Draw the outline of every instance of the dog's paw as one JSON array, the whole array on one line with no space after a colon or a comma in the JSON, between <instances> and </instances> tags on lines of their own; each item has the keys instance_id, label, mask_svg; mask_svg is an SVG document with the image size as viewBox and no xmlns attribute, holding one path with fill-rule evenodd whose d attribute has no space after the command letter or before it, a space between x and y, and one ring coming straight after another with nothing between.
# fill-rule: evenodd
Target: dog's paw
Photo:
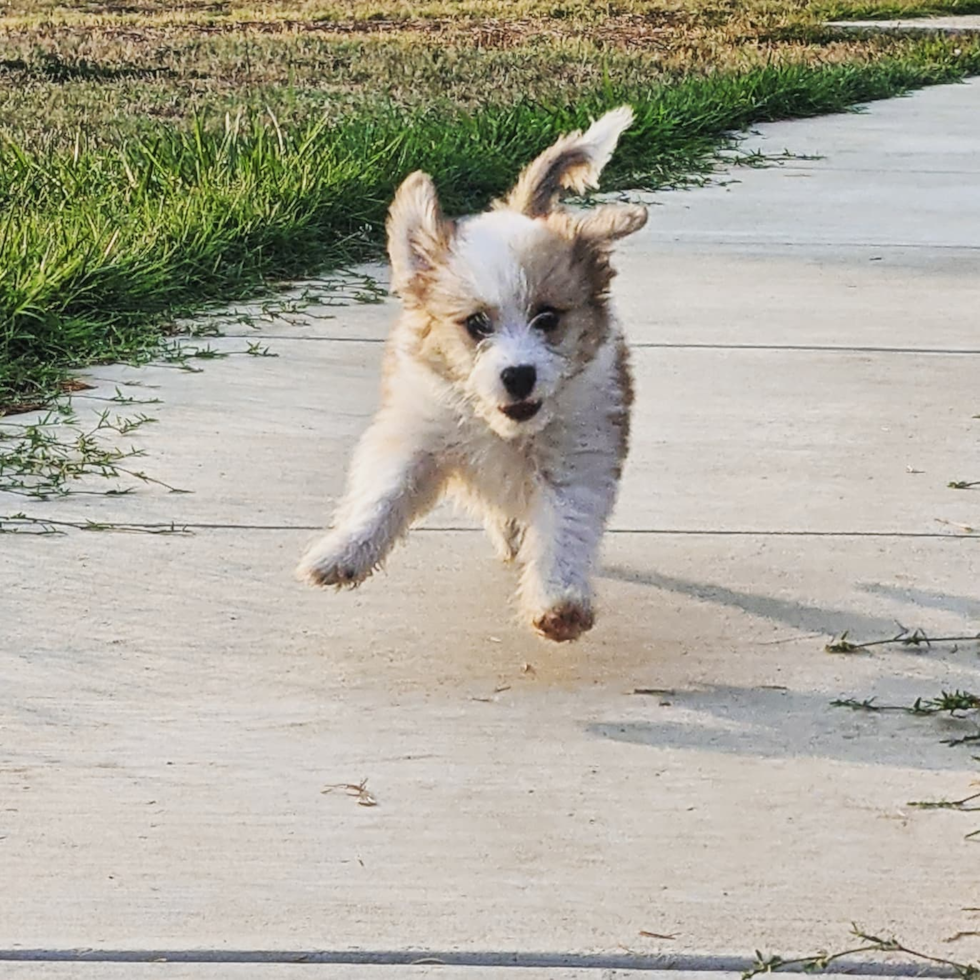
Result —
<instances>
[{"instance_id":1,"label":"dog's paw","mask_svg":"<svg viewBox=\"0 0 980 980\"><path fill-rule=\"evenodd\" d=\"M375 568L363 558L363 549L359 548L356 543L332 536L328 536L311 548L301 560L296 570L296 578L314 586L340 589L347 588L354 588L370 576Z\"/></svg>"},{"instance_id":2,"label":"dog's paw","mask_svg":"<svg viewBox=\"0 0 980 980\"><path fill-rule=\"evenodd\" d=\"M564 601L554 606L533 620L534 629L543 637L555 642L566 642L576 640L584 633L591 629L594 623L594 615L590 607L571 601Z\"/></svg>"},{"instance_id":3,"label":"dog's paw","mask_svg":"<svg viewBox=\"0 0 980 980\"><path fill-rule=\"evenodd\" d=\"M304 562L297 567L296 574L298 579L314 586L323 587L333 587L338 589L353 588L360 584L368 576L359 572L354 566L346 566L327 561Z\"/></svg>"}]
</instances>

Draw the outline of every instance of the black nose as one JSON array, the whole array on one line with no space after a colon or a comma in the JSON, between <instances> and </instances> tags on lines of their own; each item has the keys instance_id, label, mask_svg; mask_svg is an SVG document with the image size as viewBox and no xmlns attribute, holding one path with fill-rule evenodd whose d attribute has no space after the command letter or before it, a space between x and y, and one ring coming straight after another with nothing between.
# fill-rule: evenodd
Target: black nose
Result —
<instances>
[{"instance_id":1,"label":"black nose","mask_svg":"<svg viewBox=\"0 0 980 980\"><path fill-rule=\"evenodd\" d=\"M532 391L536 382L536 368L532 365L522 365L514 367L508 367L501 372L501 379L508 393L515 399L525 399Z\"/></svg>"}]
</instances>

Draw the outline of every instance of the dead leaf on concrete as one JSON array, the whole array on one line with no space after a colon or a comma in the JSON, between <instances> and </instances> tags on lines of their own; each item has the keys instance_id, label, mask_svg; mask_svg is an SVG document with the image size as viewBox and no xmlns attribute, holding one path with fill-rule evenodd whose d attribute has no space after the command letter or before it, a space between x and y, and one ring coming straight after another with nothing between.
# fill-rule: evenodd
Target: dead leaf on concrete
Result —
<instances>
[{"instance_id":1,"label":"dead leaf on concrete","mask_svg":"<svg viewBox=\"0 0 980 980\"><path fill-rule=\"evenodd\" d=\"M358 805L369 807L378 806L376 798L367 790L367 778L365 777L359 784L347 783L329 784L322 789L320 793L325 794L339 790L354 798Z\"/></svg>"},{"instance_id":2,"label":"dead leaf on concrete","mask_svg":"<svg viewBox=\"0 0 980 980\"><path fill-rule=\"evenodd\" d=\"M472 701L483 703L494 703L499 699L495 696L511 689L511 685L502 684L494 688L491 696L474 696L469 699Z\"/></svg>"},{"instance_id":3,"label":"dead leaf on concrete","mask_svg":"<svg viewBox=\"0 0 980 980\"><path fill-rule=\"evenodd\" d=\"M653 938L667 940L673 940L677 938L676 935L665 934L661 934L645 930L639 930L639 936L647 938Z\"/></svg>"},{"instance_id":4,"label":"dead leaf on concrete","mask_svg":"<svg viewBox=\"0 0 980 980\"><path fill-rule=\"evenodd\" d=\"M977 529L972 526L939 518L934 518L935 522L954 528L959 531L966 534L975 534Z\"/></svg>"}]
</instances>

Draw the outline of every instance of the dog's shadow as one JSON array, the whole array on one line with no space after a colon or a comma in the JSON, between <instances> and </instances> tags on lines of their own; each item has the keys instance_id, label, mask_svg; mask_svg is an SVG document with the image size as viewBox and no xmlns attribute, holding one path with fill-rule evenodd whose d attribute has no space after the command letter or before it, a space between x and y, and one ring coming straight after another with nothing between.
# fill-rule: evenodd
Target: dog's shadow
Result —
<instances>
[{"instance_id":1,"label":"dog's shadow","mask_svg":"<svg viewBox=\"0 0 980 980\"><path fill-rule=\"evenodd\" d=\"M589 734L610 741L668 749L683 749L775 759L821 758L873 766L890 766L937 771L972 771L970 744L951 745L946 742L978 734L976 720L946 715L913 716L902 712L871 713L833 704L830 696L818 692L713 685L698 689L674 691L652 702L650 720L622 718L588 722L584 727ZM890 683L888 703L911 704L921 692L921 684L906 680Z\"/></svg>"},{"instance_id":2,"label":"dog's shadow","mask_svg":"<svg viewBox=\"0 0 980 980\"><path fill-rule=\"evenodd\" d=\"M971 742L951 746L943 742L980 734L976 718L891 711L879 712L833 704L834 692L715 684L651 695L649 717L637 721L635 709L586 724L586 731L600 739L659 748L692 749L776 759L801 757L824 758L877 766L888 765L940 771L971 768ZM634 585L640 585L732 609L800 631L828 637L846 630L865 638L889 637L897 632L895 619L854 611L826 607L615 565L606 566L600 577ZM924 679L918 669L913 677L897 666L902 650L883 652L881 674L868 689L867 679L848 694L862 699L874 695L878 705L911 706L918 697L936 697L943 685L975 688L974 660L945 648L926 651L938 679ZM861 592L903 600L914 609L936 609L963 615L967 634L976 632L980 603L964 597L864 583L855 587ZM748 642L745 655L764 656Z\"/></svg>"},{"instance_id":3,"label":"dog's shadow","mask_svg":"<svg viewBox=\"0 0 980 980\"><path fill-rule=\"evenodd\" d=\"M777 622L805 633L818 633L830 636L846 631L861 636L895 635L896 623L894 619L817 606L767 595L731 589L717 584L697 582L650 571L636 570L617 565L608 565L602 570L601 577L626 583L643 585L742 611L758 618Z\"/></svg>"}]
</instances>

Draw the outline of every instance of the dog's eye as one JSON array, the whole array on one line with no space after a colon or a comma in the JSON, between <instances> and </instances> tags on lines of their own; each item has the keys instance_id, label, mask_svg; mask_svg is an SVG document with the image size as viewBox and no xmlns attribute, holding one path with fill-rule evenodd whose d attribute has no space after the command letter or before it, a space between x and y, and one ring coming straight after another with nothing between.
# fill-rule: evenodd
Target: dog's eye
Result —
<instances>
[{"instance_id":1,"label":"dog's eye","mask_svg":"<svg viewBox=\"0 0 980 980\"><path fill-rule=\"evenodd\" d=\"M471 337L475 340L480 340L485 338L493 332L493 327L492 322L488 314L482 311L473 314L466 318L464 324Z\"/></svg>"},{"instance_id":2,"label":"dog's eye","mask_svg":"<svg viewBox=\"0 0 980 980\"><path fill-rule=\"evenodd\" d=\"M558 327L560 320L560 312L550 307L543 307L536 312L531 322L531 326L545 333L549 333Z\"/></svg>"}]
</instances>

